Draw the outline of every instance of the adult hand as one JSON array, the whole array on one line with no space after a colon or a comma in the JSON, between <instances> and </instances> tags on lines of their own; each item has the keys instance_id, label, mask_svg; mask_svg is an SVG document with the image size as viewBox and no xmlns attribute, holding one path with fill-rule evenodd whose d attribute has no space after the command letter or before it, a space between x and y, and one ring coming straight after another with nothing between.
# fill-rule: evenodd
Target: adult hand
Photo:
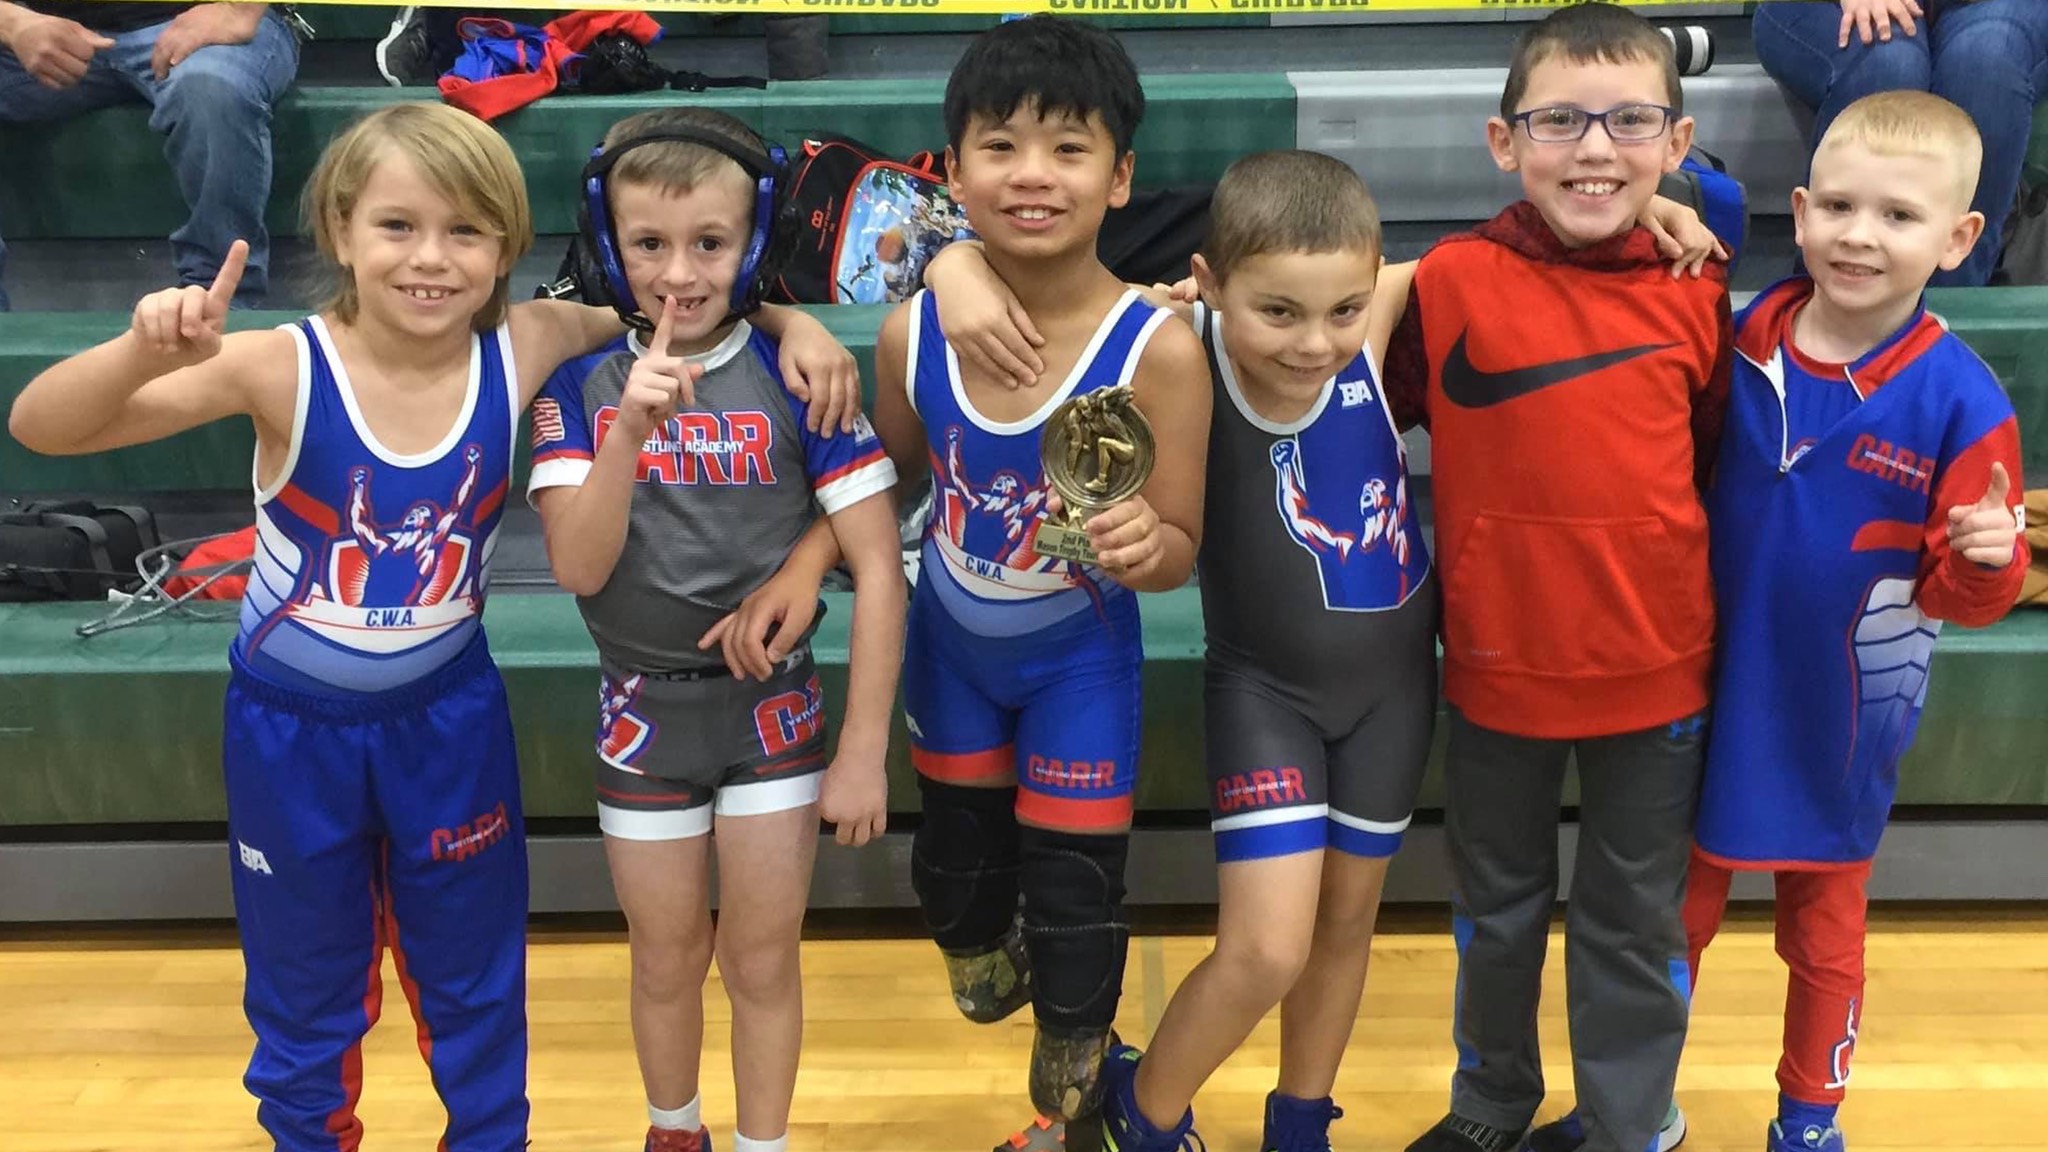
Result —
<instances>
[{"instance_id":1,"label":"adult hand","mask_svg":"<svg viewBox=\"0 0 2048 1152\"><path fill-rule=\"evenodd\" d=\"M201 48L213 45L235 45L248 43L252 39L267 8L266 4L217 2L199 4L178 14L159 33L152 50L151 67L157 82L165 81L171 70Z\"/></svg>"},{"instance_id":2,"label":"adult hand","mask_svg":"<svg viewBox=\"0 0 2048 1152\"><path fill-rule=\"evenodd\" d=\"M22 10L23 14L18 29L7 41L7 47L13 51L27 73L47 88L60 90L75 86L85 76L95 52L111 47L114 41L74 21Z\"/></svg>"},{"instance_id":3,"label":"adult hand","mask_svg":"<svg viewBox=\"0 0 2048 1152\"><path fill-rule=\"evenodd\" d=\"M1897 23L1908 38L1918 34L1915 19L1924 13L1917 0L1840 0L1842 18L1838 38L1838 47L1847 48L1853 31L1866 46L1874 40L1888 42L1892 39L1892 24Z\"/></svg>"}]
</instances>

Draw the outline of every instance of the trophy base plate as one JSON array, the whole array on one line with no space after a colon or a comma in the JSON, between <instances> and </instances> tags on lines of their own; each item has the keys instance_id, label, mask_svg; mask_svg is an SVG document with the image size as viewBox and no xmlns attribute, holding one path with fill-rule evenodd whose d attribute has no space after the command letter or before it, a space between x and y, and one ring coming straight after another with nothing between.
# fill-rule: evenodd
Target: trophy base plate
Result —
<instances>
[{"instance_id":1,"label":"trophy base plate","mask_svg":"<svg viewBox=\"0 0 2048 1152\"><path fill-rule=\"evenodd\" d=\"M1041 556L1065 560L1091 566L1098 563L1085 530L1078 527L1059 524L1049 519L1038 522L1034 538L1033 550Z\"/></svg>"}]
</instances>

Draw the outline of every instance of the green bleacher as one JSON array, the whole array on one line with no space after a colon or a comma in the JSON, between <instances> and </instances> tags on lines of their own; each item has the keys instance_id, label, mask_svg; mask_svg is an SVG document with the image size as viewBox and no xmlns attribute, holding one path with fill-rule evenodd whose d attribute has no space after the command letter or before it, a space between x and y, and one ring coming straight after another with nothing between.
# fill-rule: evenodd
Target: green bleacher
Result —
<instances>
[{"instance_id":1,"label":"green bleacher","mask_svg":"<svg viewBox=\"0 0 2048 1152\"><path fill-rule=\"evenodd\" d=\"M231 623L160 622L81 641L73 629L106 610L97 604L0 605L0 747L9 771L0 774L0 826L219 821L224 813L219 774L219 716ZM1950 629L1937 647L1933 686L1914 750L1902 768L1899 803L1909 805L2048 805L2048 776L2038 770L2048 739L2048 713L2038 706L2040 671L2048 654L2048 613L2029 611L1980 632ZM587 783L596 656L567 595L499 591L487 610L488 633L510 688L518 729L528 809L535 817L584 817L594 813ZM1185 589L1145 598L1146 719L1139 805L1147 813L1194 813L1204 808L1199 710L1201 633L1198 595ZM12 492L79 491L135 494L192 490L247 491L250 431L237 423L211 427L157 445L91 457L43 458L0 437L0 485ZM1929 301L2001 376L2021 414L2029 476L2048 476L2048 288L1933 291ZM0 316L0 408L47 363L123 326L118 314ZM833 594L816 647L829 699L843 701L848 600ZM880 308L814 309L860 357L867 380ZM914 809L915 795L900 729L892 745L892 805ZM1441 787L1434 765L1421 803L1440 805ZM282 314L237 315L238 325L256 326L286 319Z\"/></svg>"},{"instance_id":2,"label":"green bleacher","mask_svg":"<svg viewBox=\"0 0 2048 1152\"><path fill-rule=\"evenodd\" d=\"M148 108L132 104L55 124L1 128L0 213L9 240L164 236L179 227L188 212L170 181L161 138L148 128ZM1234 159L1250 151L1292 145L1296 133L1294 89L1282 73L1153 76L1146 81L1147 113L1135 143L1140 184L1151 187L1214 182ZM781 81L766 90L717 90L687 97L693 103L730 112L772 140L791 141L827 128L896 155L942 149L942 78ZM537 232L561 234L574 231L576 183L593 145L619 118L677 102L676 93L656 92L606 97L551 97L495 122L519 157L528 181ZM279 103L273 123L274 167L268 226L278 235L302 234L298 196L328 139L362 114L388 104L425 98L431 90L381 87L299 87ZM164 195L137 196L140 188L161 188Z\"/></svg>"},{"instance_id":3,"label":"green bleacher","mask_svg":"<svg viewBox=\"0 0 2048 1152\"><path fill-rule=\"evenodd\" d=\"M221 821L225 814L220 772L221 704L232 623L159 623L79 641L71 630L105 610L96 604L0 605L0 675L9 689L0 699L0 741L9 771L0 774L0 826ZM2048 776L2039 771L2048 722L2038 703L2039 668L2048 647L2048 614L2033 611L1980 632L1948 630L1936 649L1929 700L1913 750L1901 768L1901 805L2048 805ZM594 816L589 772L595 717L596 656L569 596L500 594L490 600L485 625L506 680L517 731L527 813L535 819ZM1146 701L1138 807L1143 814L1205 811L1199 710L1201 633L1198 595L1186 589L1143 598ZM832 715L844 698L849 595L833 593L815 646ZM915 811L916 793L899 716L889 760L892 810ZM1442 730L1419 806L1441 807Z\"/></svg>"},{"instance_id":4,"label":"green bleacher","mask_svg":"<svg viewBox=\"0 0 2048 1152\"><path fill-rule=\"evenodd\" d=\"M0 214L11 240L166 236L186 216L162 158L162 139L148 129L147 109L138 105L115 108L57 124L0 127L0 150L10 161L0 172ZM1147 76L1148 113L1136 141L1138 182L1144 186L1213 182L1233 159L1249 151L1292 146L1297 134L1295 86L1284 72L1225 73ZM943 147L940 110L943 80L867 78L778 83L765 90L713 90L686 99L733 113L772 139L787 141L826 128L900 155ZM676 101L676 93L658 92L609 97L551 97L496 122L522 159L533 199L537 231L557 234L573 231L575 181L592 145L617 118ZM267 223L278 236L302 233L297 195L327 139L355 118L384 104L432 97L431 89L302 85L286 97L276 112L273 192ZM2048 184L2048 104L2037 113L2028 163L2029 180ZM352 25L373 10L326 7L320 13L349 21L350 36L375 36ZM986 24L993 17L935 17L935 21ZM875 16L867 19L893 27L917 21ZM161 188L163 195L137 196L139 188ZM44 194L58 185L68 190L63 198ZM670 23L702 20L675 16Z\"/></svg>"}]
</instances>

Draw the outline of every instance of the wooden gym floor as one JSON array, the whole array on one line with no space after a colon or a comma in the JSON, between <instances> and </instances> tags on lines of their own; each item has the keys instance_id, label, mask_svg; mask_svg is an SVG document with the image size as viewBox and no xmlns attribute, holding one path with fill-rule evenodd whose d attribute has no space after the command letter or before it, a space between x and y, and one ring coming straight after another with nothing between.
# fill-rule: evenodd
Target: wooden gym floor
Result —
<instances>
[{"instance_id":1,"label":"wooden gym floor","mask_svg":"<svg viewBox=\"0 0 2048 1152\"><path fill-rule=\"evenodd\" d=\"M0 928L0 1148L8 1152L215 1152L267 1148L239 1079L252 1044L239 1008L241 965L231 932L222 928L32 929ZM1844 1126L1854 1149L2020 1152L2048 1147L2048 907L1883 910L1874 914L1868 954L1868 1004ZM885 926L899 938L874 939L875 921L840 917L805 943L808 1040L791 1134L791 1152L980 1152L1027 1118L1021 1081L1029 1047L1028 1013L995 1028L976 1028L954 1015L935 953L900 919ZM537 927L530 965L532 1138L535 1152L634 1152L646 1124L626 1017L627 947L614 925ZM1361 1018L1335 1095L1347 1112L1333 1133L1341 1152L1396 1152L1442 1112L1452 1055L1447 1033L1454 955L1442 912L1391 911L1383 919ZM1688 1152L1758 1152L1771 1111L1784 979L1763 914L1738 911L1706 959L1679 1096L1691 1123ZM432 1149L442 1121L414 1045L410 1020L387 961L385 1019L367 1041L362 1115L367 1152ZM1214 1152L1253 1152L1277 1053L1277 1019L1264 1023L1196 1101L1202 1131ZM1198 922L1157 922L1133 941L1120 1026L1126 1036L1145 1038L1177 981L1207 950ZM729 1145L733 1117L725 1032L729 1017L715 978L707 994L705 1112L721 1148ZM1561 995L1551 996L1542 1019L1553 1117L1570 1103ZM1547 988L1562 990L1562 940L1553 935Z\"/></svg>"}]
</instances>

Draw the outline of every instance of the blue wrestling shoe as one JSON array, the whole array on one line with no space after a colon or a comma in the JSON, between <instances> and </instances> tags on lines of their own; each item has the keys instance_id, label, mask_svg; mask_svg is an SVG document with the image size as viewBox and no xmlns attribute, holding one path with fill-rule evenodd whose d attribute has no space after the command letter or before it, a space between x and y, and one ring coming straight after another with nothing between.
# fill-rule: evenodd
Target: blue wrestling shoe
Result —
<instances>
[{"instance_id":1,"label":"blue wrestling shoe","mask_svg":"<svg viewBox=\"0 0 2048 1152\"><path fill-rule=\"evenodd\" d=\"M1193 1129L1194 1117L1190 1108L1171 1129L1159 1129L1141 1114L1135 1100L1135 1077L1142 1054L1134 1047L1119 1044L1110 1048L1104 1059L1100 1079L1102 1089L1101 1124L1103 1152L1206 1152L1206 1147Z\"/></svg>"},{"instance_id":2,"label":"blue wrestling shoe","mask_svg":"<svg viewBox=\"0 0 2048 1152\"><path fill-rule=\"evenodd\" d=\"M1767 1135L1767 1152L1845 1152L1846 1143L1839 1127L1810 1124L1790 1132L1786 1131L1781 1120L1775 1119L1770 1124Z\"/></svg>"},{"instance_id":3,"label":"blue wrestling shoe","mask_svg":"<svg viewBox=\"0 0 2048 1152\"><path fill-rule=\"evenodd\" d=\"M1275 1091L1267 1096L1263 1133L1259 1147L1262 1152L1332 1152L1328 1134L1329 1124L1344 1114L1328 1097L1315 1100L1304 1100L1283 1095Z\"/></svg>"}]
</instances>

